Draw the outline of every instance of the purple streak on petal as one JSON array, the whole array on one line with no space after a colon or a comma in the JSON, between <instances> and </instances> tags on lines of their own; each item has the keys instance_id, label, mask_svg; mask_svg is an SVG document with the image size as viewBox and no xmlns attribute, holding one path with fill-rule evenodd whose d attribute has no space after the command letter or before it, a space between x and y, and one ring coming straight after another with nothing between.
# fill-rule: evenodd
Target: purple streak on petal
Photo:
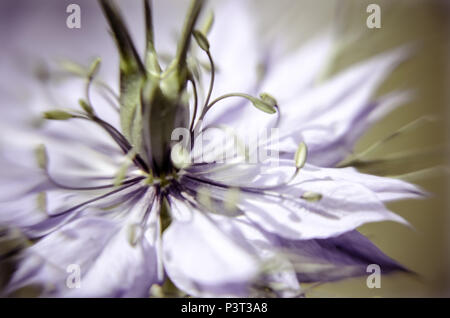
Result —
<instances>
[{"instance_id":1,"label":"purple streak on petal","mask_svg":"<svg viewBox=\"0 0 450 318\"><path fill-rule=\"evenodd\" d=\"M279 242L282 249L286 248L288 254L292 253L291 260L295 265L299 281L304 283L333 281L351 277L369 275L366 270L368 265L373 264L379 265L382 273L389 273L395 271L411 272L406 268L387 256L369 240L357 231L350 231L339 236L325 239L321 239L301 241L293 241L285 240L280 238ZM316 268L307 265L312 264L318 264Z\"/></svg>"}]
</instances>

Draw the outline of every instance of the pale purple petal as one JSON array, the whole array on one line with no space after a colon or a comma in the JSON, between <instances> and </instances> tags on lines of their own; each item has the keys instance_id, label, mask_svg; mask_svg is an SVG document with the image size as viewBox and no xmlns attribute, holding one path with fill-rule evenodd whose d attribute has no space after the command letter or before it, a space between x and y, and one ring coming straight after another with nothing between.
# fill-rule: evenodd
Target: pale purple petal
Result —
<instances>
[{"instance_id":1,"label":"pale purple petal","mask_svg":"<svg viewBox=\"0 0 450 318\"><path fill-rule=\"evenodd\" d=\"M265 80L261 87L261 92L267 92L275 96L278 102L282 105L298 98L299 95L305 93L305 89L313 87L319 79L321 72L326 65L332 51L333 39L332 32L329 31L314 38L302 45L293 52L289 53L284 56L278 54L270 59L268 63L268 70L265 76ZM274 50L278 48L267 48L270 50Z\"/></svg>"},{"instance_id":2,"label":"pale purple petal","mask_svg":"<svg viewBox=\"0 0 450 318\"><path fill-rule=\"evenodd\" d=\"M349 154L358 138L375 122L384 114L409 100L410 95L404 92L394 93L372 102L374 93L382 82L399 63L406 59L410 51L410 47L402 47L395 50L381 54L348 69L339 74L306 94L286 105L280 105L283 118L280 125L281 147L280 151L289 157L295 153L296 148L301 141L305 141L309 148L309 162L315 164L323 166L332 166Z\"/></svg>"},{"instance_id":3,"label":"pale purple petal","mask_svg":"<svg viewBox=\"0 0 450 318\"><path fill-rule=\"evenodd\" d=\"M289 258L293 264L297 274L298 279L301 283L322 282L333 281L358 276L363 276L368 275L367 266L373 264L380 266L381 272L385 274L395 271L407 271L404 267L384 254L369 240L357 231L350 231L339 236L325 239L291 241L279 238L278 247L282 255Z\"/></svg>"},{"instance_id":4,"label":"pale purple petal","mask_svg":"<svg viewBox=\"0 0 450 318\"><path fill-rule=\"evenodd\" d=\"M129 209L126 219L84 216L77 218L49 234L25 251L21 258L23 259L18 271L14 275L7 290L7 294L26 285L34 284L43 285L43 296L61 297L143 297L148 295L151 284L158 282L156 249L144 234L144 229L140 230L140 221L151 207L151 190ZM79 266L81 275L81 288L69 288L66 281L69 276L67 269L72 264Z\"/></svg>"}]
</instances>

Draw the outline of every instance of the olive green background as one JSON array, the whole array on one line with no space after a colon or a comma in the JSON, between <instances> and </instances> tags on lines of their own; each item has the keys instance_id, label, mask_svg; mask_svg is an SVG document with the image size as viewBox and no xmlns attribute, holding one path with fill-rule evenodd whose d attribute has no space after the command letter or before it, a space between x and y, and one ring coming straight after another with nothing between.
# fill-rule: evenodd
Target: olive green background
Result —
<instances>
[{"instance_id":1,"label":"olive green background","mask_svg":"<svg viewBox=\"0 0 450 318\"><path fill-rule=\"evenodd\" d=\"M450 231L447 201L448 194L446 148L448 132L447 127L449 94L447 90L449 83L449 27L450 6L444 1L391 0L387 1L339 0L248 0L259 17L263 34L274 37L288 36L288 47L293 48L332 24L340 38L333 60L324 73L323 78L329 77L352 64L375 54L402 44L417 43L416 54L396 70L379 90L379 94L397 89L413 89L416 95L414 100L393 112L374 127L361 139L356 148L356 152L361 151L402 126L424 115L434 115L438 120L398 137L383 146L373 154L373 158L385 157L397 153L419 151L403 161L396 160L376 171L380 173L390 175L404 175L407 171L418 170L422 172L403 177L422 186L433 195L427 200L411 200L389 204L390 208L408 220L415 229L392 223L380 223L363 226L360 230L387 254L414 271L417 275L396 274L382 277L380 289L367 289L365 277L317 286L305 286L308 297L431 297L450 296L450 276L448 272L450 261ZM366 27L367 12L366 8L369 3L378 3L382 9L382 28L370 30ZM1 268L0 284L5 275L9 270Z\"/></svg>"},{"instance_id":2,"label":"olive green background","mask_svg":"<svg viewBox=\"0 0 450 318\"><path fill-rule=\"evenodd\" d=\"M293 48L309 37L332 24L341 39L334 56L324 76L329 77L346 67L365 58L402 44L413 43L417 46L415 55L398 67L380 89L379 94L398 89L413 89L415 93L414 100L393 112L368 131L357 145L355 152L362 151L375 142L387 136L402 126L424 115L433 115L437 120L395 138L378 149L368 158L381 158L412 151L416 153L403 160L397 160L367 172L402 177L421 186L432 194L429 199L398 202L387 205L394 211L409 221L414 229L390 222L365 225L359 229L387 254L414 271L418 275L396 274L381 277L381 289L369 289L366 285L366 277L316 286L306 286L308 297L450 297L449 270L449 218L447 200L448 196L446 148L447 138L449 71L449 19L450 7L443 1L416 1L412 0L370 1L351 0L329 1L311 1L283 0L277 2L277 6L264 2L256 2L254 7L263 12L266 31L275 35L284 29L290 35L289 45ZM371 2L381 6L381 29L368 29L366 25L367 14L366 9ZM420 171L413 174L404 174L411 171Z\"/></svg>"}]
</instances>

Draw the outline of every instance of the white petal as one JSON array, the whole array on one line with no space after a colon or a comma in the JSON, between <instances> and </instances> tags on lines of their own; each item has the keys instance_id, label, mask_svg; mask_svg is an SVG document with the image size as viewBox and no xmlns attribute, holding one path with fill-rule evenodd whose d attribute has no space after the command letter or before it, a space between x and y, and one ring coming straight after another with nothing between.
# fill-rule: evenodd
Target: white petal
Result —
<instances>
[{"instance_id":1,"label":"white petal","mask_svg":"<svg viewBox=\"0 0 450 318\"><path fill-rule=\"evenodd\" d=\"M304 93L304 89L313 85L318 78L322 69L327 65L327 60L330 56L333 39L331 32L327 32L314 38L286 56L278 56L269 62L269 70L265 77L265 80L261 87L261 91L268 92L275 97L281 105L299 96L299 94Z\"/></svg>"},{"instance_id":2,"label":"white petal","mask_svg":"<svg viewBox=\"0 0 450 318\"><path fill-rule=\"evenodd\" d=\"M344 158L349 152L358 138L376 121L389 111L406 102L410 96L406 93L394 93L376 102L372 102L373 95L380 84L400 62L404 60L410 50L410 47L402 47L393 51L381 54L367 61L363 62L344 71L325 83L285 105L279 105L283 118L280 125L281 152L294 153L294 149L301 141L305 141L309 149L309 162L314 164L331 166ZM289 144L283 139L291 139Z\"/></svg>"}]
</instances>

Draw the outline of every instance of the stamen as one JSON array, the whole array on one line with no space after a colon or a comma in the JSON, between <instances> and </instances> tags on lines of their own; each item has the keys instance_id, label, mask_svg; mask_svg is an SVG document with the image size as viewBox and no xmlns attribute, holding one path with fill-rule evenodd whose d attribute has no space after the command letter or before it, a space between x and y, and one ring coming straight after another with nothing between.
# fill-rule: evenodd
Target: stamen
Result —
<instances>
[{"instance_id":1,"label":"stamen","mask_svg":"<svg viewBox=\"0 0 450 318\"><path fill-rule=\"evenodd\" d=\"M191 159L189 151L182 146L184 145L178 144L177 144L172 147L170 157L173 164L176 168L181 169L185 169L191 165Z\"/></svg>"},{"instance_id":2,"label":"stamen","mask_svg":"<svg viewBox=\"0 0 450 318\"><path fill-rule=\"evenodd\" d=\"M209 192L207 187L201 187L196 193L196 199L199 203L205 207L211 212L215 212L214 210L214 206L212 200L210 192Z\"/></svg>"},{"instance_id":3,"label":"stamen","mask_svg":"<svg viewBox=\"0 0 450 318\"><path fill-rule=\"evenodd\" d=\"M136 223L130 224L128 229L129 241L130 245L134 247L137 243L143 239L146 231L148 227L146 226L149 217L153 208L154 203L155 205L156 192L148 189L141 194L141 198L145 199L147 205L143 216L140 222ZM149 197L148 191L152 191Z\"/></svg>"},{"instance_id":4,"label":"stamen","mask_svg":"<svg viewBox=\"0 0 450 318\"><path fill-rule=\"evenodd\" d=\"M97 79L94 79L94 84L95 84L102 88L111 95L114 99L114 100L118 102L119 101L119 97L115 91L107 84ZM114 107L116 107L115 104ZM117 108L116 110L118 110Z\"/></svg>"},{"instance_id":5,"label":"stamen","mask_svg":"<svg viewBox=\"0 0 450 318\"><path fill-rule=\"evenodd\" d=\"M46 148L44 144L41 144L37 146L35 150L35 157L39 168L45 171L48 169L48 164L49 160L48 155Z\"/></svg>"},{"instance_id":6,"label":"stamen","mask_svg":"<svg viewBox=\"0 0 450 318\"><path fill-rule=\"evenodd\" d=\"M205 109L209 103L211 97L215 79L215 65L211 54L209 50L206 52L208 57L211 69L211 72L210 83L207 96L204 104L203 109Z\"/></svg>"},{"instance_id":7,"label":"stamen","mask_svg":"<svg viewBox=\"0 0 450 318\"><path fill-rule=\"evenodd\" d=\"M314 202L318 201L322 199L322 194L314 192L306 191L308 192L303 193L301 197L303 199L310 202Z\"/></svg>"},{"instance_id":8,"label":"stamen","mask_svg":"<svg viewBox=\"0 0 450 318\"><path fill-rule=\"evenodd\" d=\"M92 119L95 123L99 124L103 129L105 129L116 142L125 154L128 154L132 148L127 139L114 127L108 123L96 116L93 116ZM136 165L142 169L147 172L149 171L148 167L144 160L143 160L139 154L136 154L133 161Z\"/></svg>"},{"instance_id":9,"label":"stamen","mask_svg":"<svg viewBox=\"0 0 450 318\"><path fill-rule=\"evenodd\" d=\"M44 118L51 120L57 120L80 119L87 120L96 123L106 131L118 145L124 153L124 154L128 154L132 147L124 136L114 127L108 123L104 121L94 114L90 115L82 114L78 115L74 113L70 113L66 111L60 110L54 110L52 111L44 112ZM148 173L148 167L144 160L137 154L133 160L136 165ZM88 104L83 106L88 107ZM84 104L84 102L81 103Z\"/></svg>"},{"instance_id":10,"label":"stamen","mask_svg":"<svg viewBox=\"0 0 450 318\"><path fill-rule=\"evenodd\" d=\"M202 50L206 52L209 52L210 48L210 45L208 40L206 36L202 32L198 30L194 30L193 33L193 35L197 43Z\"/></svg>"},{"instance_id":11,"label":"stamen","mask_svg":"<svg viewBox=\"0 0 450 318\"><path fill-rule=\"evenodd\" d=\"M305 143L301 142L298 147L294 157L295 165L296 169L295 169L294 173L288 180L276 185L264 187L260 187L260 189L265 190L270 190L280 188L280 187L289 185L298 175L299 173L306 163L307 153L307 147Z\"/></svg>"},{"instance_id":12,"label":"stamen","mask_svg":"<svg viewBox=\"0 0 450 318\"><path fill-rule=\"evenodd\" d=\"M130 182L126 184L124 184L120 187L112 191L108 192L107 193L94 198L79 204L72 208L68 210L62 212L56 215L60 215L72 210L78 209L87 205L95 202L110 196L114 194L116 194L135 185L140 182L143 178L142 177L138 177L133 180L130 180Z\"/></svg>"},{"instance_id":13,"label":"stamen","mask_svg":"<svg viewBox=\"0 0 450 318\"><path fill-rule=\"evenodd\" d=\"M301 142L296 152L294 157L295 165L296 169L294 173L288 180L278 184L270 186L264 187L257 187L257 189L262 190L271 190L279 188L283 186L286 186L290 184L298 175L300 171L304 166L306 164L307 152L307 147L305 143Z\"/></svg>"},{"instance_id":14,"label":"stamen","mask_svg":"<svg viewBox=\"0 0 450 318\"><path fill-rule=\"evenodd\" d=\"M84 100L83 99L79 99L79 104L82 109L90 116L93 116L95 114L94 111L93 107Z\"/></svg>"},{"instance_id":15,"label":"stamen","mask_svg":"<svg viewBox=\"0 0 450 318\"><path fill-rule=\"evenodd\" d=\"M153 208L154 203L158 203L158 197L155 189L153 192L152 190L152 195L150 199L148 201L148 207L145 212L144 217L143 217L141 222L141 226L143 229L143 234L145 234L145 230L149 227L146 227L149 217Z\"/></svg>"},{"instance_id":16,"label":"stamen","mask_svg":"<svg viewBox=\"0 0 450 318\"><path fill-rule=\"evenodd\" d=\"M225 208L228 212L236 212L237 206L240 200L240 192L239 188L235 187L232 187L226 192L224 200Z\"/></svg>"},{"instance_id":17,"label":"stamen","mask_svg":"<svg viewBox=\"0 0 450 318\"><path fill-rule=\"evenodd\" d=\"M270 105L273 107L277 107L278 103L276 99L272 96L269 94L265 92L264 92L260 94L260 96L261 100Z\"/></svg>"},{"instance_id":18,"label":"stamen","mask_svg":"<svg viewBox=\"0 0 450 318\"><path fill-rule=\"evenodd\" d=\"M162 235L163 232L168 228L171 223L170 206L168 202L168 200L164 195L160 201L160 234Z\"/></svg>"},{"instance_id":19,"label":"stamen","mask_svg":"<svg viewBox=\"0 0 450 318\"><path fill-rule=\"evenodd\" d=\"M35 149L35 155L39 168L42 169L45 174L51 183L59 188L67 190L83 191L87 191L98 190L116 187L116 184L108 184L99 186L87 187L76 187L65 185L54 179L49 172L48 168L49 164L49 159L47 151L45 145L41 144ZM142 176L141 176L123 181L120 185L124 185L140 181L146 178Z\"/></svg>"},{"instance_id":20,"label":"stamen","mask_svg":"<svg viewBox=\"0 0 450 318\"><path fill-rule=\"evenodd\" d=\"M298 175L299 173L306 163L307 155L307 147L305 143L301 142L298 147L294 156L295 166L296 168L294 173L288 180L276 185L265 187L260 187L260 189L265 190L270 190L279 188L283 186L289 185Z\"/></svg>"},{"instance_id":21,"label":"stamen","mask_svg":"<svg viewBox=\"0 0 450 318\"><path fill-rule=\"evenodd\" d=\"M117 187L117 185L115 184L108 184L99 186L87 187L76 187L64 185L55 180L47 171L47 175L46 175L53 184L58 187L65 190L84 191L90 191L99 190ZM124 181L119 185L126 185L132 183L136 183L146 178L141 176L133 178Z\"/></svg>"},{"instance_id":22,"label":"stamen","mask_svg":"<svg viewBox=\"0 0 450 318\"><path fill-rule=\"evenodd\" d=\"M76 116L66 111L60 110L50 110L52 111L47 111L43 113L43 115L45 119L54 120L67 120L72 118L76 118Z\"/></svg>"},{"instance_id":23,"label":"stamen","mask_svg":"<svg viewBox=\"0 0 450 318\"><path fill-rule=\"evenodd\" d=\"M306 163L307 156L307 152L308 152L306 144L303 142L301 142L298 147L295 154L294 158L296 169L296 174L303 168Z\"/></svg>"},{"instance_id":24,"label":"stamen","mask_svg":"<svg viewBox=\"0 0 450 318\"><path fill-rule=\"evenodd\" d=\"M93 109L90 94L92 85L95 81L95 79L100 67L101 59L97 57L93 62L90 67L88 72L87 72L85 92L86 97L86 101L80 100L80 105L89 115L93 115L95 113ZM104 88L120 103L119 98L110 87L106 84L99 82L99 85ZM116 111L121 111L112 101L109 101L109 105ZM108 97L104 96L104 98L108 100Z\"/></svg>"},{"instance_id":25,"label":"stamen","mask_svg":"<svg viewBox=\"0 0 450 318\"><path fill-rule=\"evenodd\" d=\"M119 109L115 102L119 102L119 97L110 86L97 78L93 77L91 83L104 90L99 93L103 96L108 103L115 111L119 111ZM64 60L59 62L59 66L66 72L74 76L87 79L88 78L89 70L75 62L68 60Z\"/></svg>"},{"instance_id":26,"label":"stamen","mask_svg":"<svg viewBox=\"0 0 450 318\"><path fill-rule=\"evenodd\" d=\"M224 132L225 134L233 139L233 143L231 145L227 143L224 147L220 149L219 153L217 154L220 159L225 159L222 157L225 155L231 150L232 150L235 159L239 159L240 156L246 160L248 160L249 156L249 151L248 146L237 134L231 127L224 125L210 125L201 130L202 135L211 129L218 129ZM213 153L216 147L213 143L203 148L201 155L208 153ZM210 168L209 170L203 171L200 173L207 173L212 172ZM196 158L194 158L194 162L197 162ZM212 170L217 169L215 166ZM235 149L238 152L234 152ZM224 158L227 160L229 160L228 158Z\"/></svg>"},{"instance_id":27,"label":"stamen","mask_svg":"<svg viewBox=\"0 0 450 318\"><path fill-rule=\"evenodd\" d=\"M25 227L24 230L34 239L38 239L55 231L72 219L74 217L74 213L78 211L81 208L87 205L103 199L123 191L137 184L137 182L131 184L123 186L119 188L102 195L81 203L73 207L67 209L57 214L50 214L48 218L36 224ZM129 193L125 201L119 202L122 204L127 201L133 199L139 191L142 191L142 187Z\"/></svg>"},{"instance_id":28,"label":"stamen","mask_svg":"<svg viewBox=\"0 0 450 318\"><path fill-rule=\"evenodd\" d=\"M254 97L250 95L242 93L231 93L220 96L211 102L211 103L204 108L202 113L199 119L199 122L203 120L207 112L218 102L227 98L234 97L239 97L244 98L250 101L254 107L255 106L258 109L264 112L269 114L273 114L277 112L277 108L274 106L260 99Z\"/></svg>"},{"instance_id":29,"label":"stamen","mask_svg":"<svg viewBox=\"0 0 450 318\"><path fill-rule=\"evenodd\" d=\"M304 198L303 196L306 192L299 197L294 196L272 191L267 191L270 189L275 189L281 185L279 185L272 187L258 187L236 186L232 186L228 185L208 179L201 178L195 177L191 175L185 175L185 177L201 183L206 183L212 186L218 187L220 188L229 190L233 188L246 192L256 194L262 194L273 197L292 200L302 199L313 202L315 202L310 200L312 195L306 195ZM306 183L325 179L314 179L312 180L306 180L297 184L302 184ZM322 198L322 195L318 193L314 193L317 197L316 202ZM312 194L313 192L308 192Z\"/></svg>"},{"instance_id":30,"label":"stamen","mask_svg":"<svg viewBox=\"0 0 450 318\"><path fill-rule=\"evenodd\" d=\"M212 56L210 52L210 46L206 36L202 31L195 30L193 33L197 43L202 50L207 54L209 60L211 71L210 82L208 91L202 110L203 111L206 109L211 97L215 79L215 65ZM197 123L196 128L198 124L198 122L202 120L201 116L199 120ZM211 26L207 26L206 29L207 29ZM191 127L193 126L191 123ZM192 127L191 130L192 132Z\"/></svg>"},{"instance_id":31,"label":"stamen","mask_svg":"<svg viewBox=\"0 0 450 318\"><path fill-rule=\"evenodd\" d=\"M87 72L86 68L83 66L73 61L69 60L60 60L59 62L58 60L58 65L62 70L75 76L84 78L86 76Z\"/></svg>"},{"instance_id":32,"label":"stamen","mask_svg":"<svg viewBox=\"0 0 450 318\"><path fill-rule=\"evenodd\" d=\"M125 179L129 168L133 162L133 161L136 156L136 152L132 149L131 149L125 158L127 159L125 161L119 169L115 178L114 183L115 186L120 186L123 182Z\"/></svg>"},{"instance_id":33,"label":"stamen","mask_svg":"<svg viewBox=\"0 0 450 318\"><path fill-rule=\"evenodd\" d=\"M262 92L259 97L265 102L268 104L272 105L276 110L277 114L277 119L275 123L274 128L277 128L279 125L281 118L281 114L279 106L277 101L273 96L266 92Z\"/></svg>"},{"instance_id":34,"label":"stamen","mask_svg":"<svg viewBox=\"0 0 450 318\"><path fill-rule=\"evenodd\" d=\"M130 224L128 227L128 240L129 244L133 247L137 245L137 243L142 236L142 227L138 224Z\"/></svg>"},{"instance_id":35,"label":"stamen","mask_svg":"<svg viewBox=\"0 0 450 318\"><path fill-rule=\"evenodd\" d=\"M59 216L63 215L67 213L75 211L85 206L103 199L127 189L135 185L141 181L143 177L137 177L138 180L134 180L134 181L120 187L116 189L94 198L83 202L75 206L65 210L57 214L51 214L49 217L53 218Z\"/></svg>"},{"instance_id":36,"label":"stamen","mask_svg":"<svg viewBox=\"0 0 450 318\"><path fill-rule=\"evenodd\" d=\"M46 192L41 192L37 194L36 201L37 207L39 211L44 213L47 214L47 197Z\"/></svg>"}]
</instances>

